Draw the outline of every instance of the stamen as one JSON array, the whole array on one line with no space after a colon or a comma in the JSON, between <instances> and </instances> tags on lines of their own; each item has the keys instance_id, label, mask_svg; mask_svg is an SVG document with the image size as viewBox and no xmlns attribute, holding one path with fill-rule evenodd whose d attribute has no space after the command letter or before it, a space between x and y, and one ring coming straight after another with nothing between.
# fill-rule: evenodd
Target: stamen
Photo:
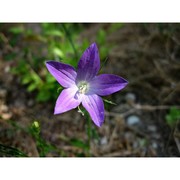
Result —
<instances>
[{"instance_id":1,"label":"stamen","mask_svg":"<svg viewBox=\"0 0 180 180\"><path fill-rule=\"evenodd\" d=\"M80 82L78 85L78 92L82 94L84 94L88 91L89 87L88 83L86 82Z\"/></svg>"}]
</instances>

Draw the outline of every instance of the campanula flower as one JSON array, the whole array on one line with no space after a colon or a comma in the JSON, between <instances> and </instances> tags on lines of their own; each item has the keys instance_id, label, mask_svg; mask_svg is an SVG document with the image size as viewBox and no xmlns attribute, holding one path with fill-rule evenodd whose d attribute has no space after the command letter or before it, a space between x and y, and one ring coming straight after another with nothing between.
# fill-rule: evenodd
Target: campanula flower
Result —
<instances>
[{"instance_id":1,"label":"campanula flower","mask_svg":"<svg viewBox=\"0 0 180 180\"><path fill-rule=\"evenodd\" d=\"M77 107L82 103L83 107L87 110L91 118L95 124L99 127L103 124L104 120L104 104L102 98L99 96L106 96L116 92L124 88L128 83L125 79L119 76L110 74L105 74L97 75L100 68L100 61L98 49L96 43L92 43L85 51L81 57L78 64L77 71L71 66L60 62L52 61L46 61L46 66L49 71L54 77L58 82L59 84L65 88L61 93L57 99L55 107L54 114L60 114L68 111Z\"/></svg>"}]
</instances>

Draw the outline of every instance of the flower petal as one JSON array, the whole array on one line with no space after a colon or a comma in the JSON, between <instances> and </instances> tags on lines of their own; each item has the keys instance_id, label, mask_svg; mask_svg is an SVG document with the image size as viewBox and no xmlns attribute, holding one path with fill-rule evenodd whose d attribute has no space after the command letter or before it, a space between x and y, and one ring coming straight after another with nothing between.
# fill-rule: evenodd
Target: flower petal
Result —
<instances>
[{"instance_id":1,"label":"flower petal","mask_svg":"<svg viewBox=\"0 0 180 180\"><path fill-rule=\"evenodd\" d=\"M77 96L75 99L75 95L78 89L76 88L78 87L74 87L72 88L64 89L59 96L56 102L54 113L55 114L60 114L75 108L81 103L81 98L77 98Z\"/></svg>"},{"instance_id":2,"label":"flower petal","mask_svg":"<svg viewBox=\"0 0 180 180\"><path fill-rule=\"evenodd\" d=\"M70 87L75 84L75 81L77 74L75 70L72 66L58 62L54 61L46 61L46 66L49 71L55 78L59 83L61 85L66 88Z\"/></svg>"},{"instance_id":3,"label":"flower petal","mask_svg":"<svg viewBox=\"0 0 180 180\"><path fill-rule=\"evenodd\" d=\"M84 95L83 99L82 100L82 104L87 111L88 111L94 123L99 127L103 124L104 120L104 107L103 100L98 95L94 94L92 95Z\"/></svg>"},{"instance_id":4,"label":"flower petal","mask_svg":"<svg viewBox=\"0 0 180 180\"><path fill-rule=\"evenodd\" d=\"M77 81L85 80L89 80L93 78L98 72L100 68L100 60L98 50L96 43L93 43L85 50L78 64L77 75Z\"/></svg>"},{"instance_id":5,"label":"flower petal","mask_svg":"<svg viewBox=\"0 0 180 180\"><path fill-rule=\"evenodd\" d=\"M95 77L90 83L90 91L95 92L93 93L97 94L101 96L104 96L109 95L118 91L124 88L128 83L126 80L119 76L110 74L102 74L100 75Z\"/></svg>"}]
</instances>

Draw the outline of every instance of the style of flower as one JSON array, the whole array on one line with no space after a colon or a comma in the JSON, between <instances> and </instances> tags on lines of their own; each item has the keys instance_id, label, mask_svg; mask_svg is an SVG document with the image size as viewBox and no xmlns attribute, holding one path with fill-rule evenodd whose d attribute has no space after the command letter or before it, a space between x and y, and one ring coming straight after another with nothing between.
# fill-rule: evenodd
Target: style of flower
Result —
<instances>
[{"instance_id":1,"label":"style of flower","mask_svg":"<svg viewBox=\"0 0 180 180\"><path fill-rule=\"evenodd\" d=\"M57 99L55 107L54 114L60 114L68 111L77 107L82 103L82 105L88 112L93 122L99 127L103 124L104 120L104 115L105 113L103 99L99 96L106 96L116 92L124 88L128 83L125 79L119 76L110 74L105 74L97 75L100 68L100 61L98 49L96 43L92 43L85 51L80 59L78 64L77 71L71 66L60 62L52 61L46 61L46 66L49 71L54 77L58 82L59 84L65 88L61 93Z\"/></svg>"}]
</instances>

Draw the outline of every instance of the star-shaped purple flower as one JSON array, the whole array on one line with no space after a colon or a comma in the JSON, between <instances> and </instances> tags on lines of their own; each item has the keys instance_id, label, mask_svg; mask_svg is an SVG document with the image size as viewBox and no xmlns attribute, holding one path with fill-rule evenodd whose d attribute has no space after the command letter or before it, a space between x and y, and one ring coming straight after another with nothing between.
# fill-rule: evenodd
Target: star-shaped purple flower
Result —
<instances>
[{"instance_id":1,"label":"star-shaped purple flower","mask_svg":"<svg viewBox=\"0 0 180 180\"><path fill-rule=\"evenodd\" d=\"M57 99L55 107L54 114L60 114L75 108L79 106L82 102L83 107L88 111L94 123L99 127L103 124L104 120L104 104L102 98L99 96L106 96L116 92L124 88L128 83L125 79L116 75L109 74L105 74L97 75L100 68L100 60L98 50L96 43L92 43L90 47L86 49L81 58L78 64L77 71L71 66L66 64L54 61L46 61L46 66L49 71L55 78L59 83L59 84L65 88L61 93Z\"/></svg>"}]
</instances>

